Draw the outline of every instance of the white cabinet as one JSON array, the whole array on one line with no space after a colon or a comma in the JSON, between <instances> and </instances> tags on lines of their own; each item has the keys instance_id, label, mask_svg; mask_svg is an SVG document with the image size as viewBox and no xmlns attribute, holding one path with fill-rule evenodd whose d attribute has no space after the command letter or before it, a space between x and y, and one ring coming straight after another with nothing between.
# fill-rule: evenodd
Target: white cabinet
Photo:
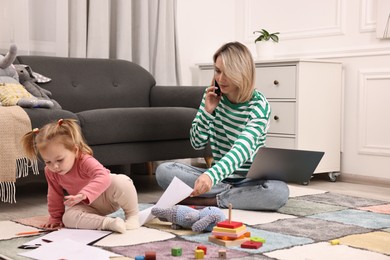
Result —
<instances>
[{"instance_id":1,"label":"white cabinet","mask_svg":"<svg viewBox=\"0 0 390 260\"><path fill-rule=\"evenodd\" d=\"M262 92L271 104L271 123L267 138L266 145L270 147L309 150L324 151L325 154L314 173L335 173L340 171L341 135L341 103L342 81L342 64L337 62L328 62L312 60L284 60L256 62L256 88ZM210 64L199 65L200 71L199 80L201 85L210 85L213 68Z\"/></svg>"}]
</instances>

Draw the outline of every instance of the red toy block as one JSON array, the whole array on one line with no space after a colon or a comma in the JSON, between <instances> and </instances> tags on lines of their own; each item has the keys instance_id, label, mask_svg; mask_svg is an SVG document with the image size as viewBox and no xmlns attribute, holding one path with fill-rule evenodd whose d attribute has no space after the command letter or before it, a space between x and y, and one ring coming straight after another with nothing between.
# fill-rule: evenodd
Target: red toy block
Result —
<instances>
[{"instance_id":1,"label":"red toy block","mask_svg":"<svg viewBox=\"0 0 390 260\"><path fill-rule=\"evenodd\" d=\"M229 228L234 229L239 227L243 225L243 223L241 222L239 222L226 220L224 221L222 221L217 223L217 227Z\"/></svg>"},{"instance_id":2,"label":"red toy block","mask_svg":"<svg viewBox=\"0 0 390 260\"><path fill-rule=\"evenodd\" d=\"M145 260L156 260L156 252L154 251L149 251L145 252Z\"/></svg>"},{"instance_id":3,"label":"red toy block","mask_svg":"<svg viewBox=\"0 0 390 260\"><path fill-rule=\"evenodd\" d=\"M245 241L245 242L241 244L241 248L256 249L257 249L262 246L263 243L261 242L249 241Z\"/></svg>"},{"instance_id":4,"label":"red toy block","mask_svg":"<svg viewBox=\"0 0 390 260\"><path fill-rule=\"evenodd\" d=\"M199 247L198 245L196 249L203 250L204 251L204 255L208 254L207 253L207 247L203 245L199 245Z\"/></svg>"}]
</instances>

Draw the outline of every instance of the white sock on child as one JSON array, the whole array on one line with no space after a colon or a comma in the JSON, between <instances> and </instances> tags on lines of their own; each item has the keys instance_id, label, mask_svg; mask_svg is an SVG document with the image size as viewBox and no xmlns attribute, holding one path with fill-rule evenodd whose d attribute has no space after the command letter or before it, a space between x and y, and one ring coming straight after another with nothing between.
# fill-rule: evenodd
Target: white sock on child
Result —
<instances>
[{"instance_id":1,"label":"white sock on child","mask_svg":"<svg viewBox=\"0 0 390 260\"><path fill-rule=\"evenodd\" d=\"M139 218L138 214L136 215L135 215L127 217L126 222L125 220L126 229L128 230L135 229L140 227Z\"/></svg>"},{"instance_id":2,"label":"white sock on child","mask_svg":"<svg viewBox=\"0 0 390 260\"><path fill-rule=\"evenodd\" d=\"M114 231L120 233L125 233L126 229L126 225L122 218L117 217L115 218L107 217L103 220L102 229L103 230L109 230Z\"/></svg>"}]
</instances>

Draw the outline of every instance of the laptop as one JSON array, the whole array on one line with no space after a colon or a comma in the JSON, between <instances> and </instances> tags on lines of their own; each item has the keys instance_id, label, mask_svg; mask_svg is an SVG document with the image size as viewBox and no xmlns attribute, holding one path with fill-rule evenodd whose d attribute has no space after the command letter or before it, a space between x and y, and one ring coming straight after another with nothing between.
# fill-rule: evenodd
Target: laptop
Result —
<instances>
[{"instance_id":1,"label":"laptop","mask_svg":"<svg viewBox=\"0 0 390 260\"><path fill-rule=\"evenodd\" d=\"M325 152L319 151L298 150L263 147L259 149L249 170L246 177L252 179L266 179L281 180L285 182L293 182L306 185L309 183L311 177L323 156Z\"/></svg>"}]
</instances>

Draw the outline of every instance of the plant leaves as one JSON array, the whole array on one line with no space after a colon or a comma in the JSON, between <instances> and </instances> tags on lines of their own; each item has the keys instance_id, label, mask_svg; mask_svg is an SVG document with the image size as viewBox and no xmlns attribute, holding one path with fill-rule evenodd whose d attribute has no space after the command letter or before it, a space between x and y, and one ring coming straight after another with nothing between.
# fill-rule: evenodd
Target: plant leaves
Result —
<instances>
[{"instance_id":1,"label":"plant leaves","mask_svg":"<svg viewBox=\"0 0 390 260\"><path fill-rule=\"evenodd\" d=\"M258 33L261 35L254 40L255 44L258 41L269 41L271 38L275 43L279 42L279 37L276 35L280 32L270 33L266 30L264 29L259 30L261 31L255 31L252 33Z\"/></svg>"}]
</instances>

